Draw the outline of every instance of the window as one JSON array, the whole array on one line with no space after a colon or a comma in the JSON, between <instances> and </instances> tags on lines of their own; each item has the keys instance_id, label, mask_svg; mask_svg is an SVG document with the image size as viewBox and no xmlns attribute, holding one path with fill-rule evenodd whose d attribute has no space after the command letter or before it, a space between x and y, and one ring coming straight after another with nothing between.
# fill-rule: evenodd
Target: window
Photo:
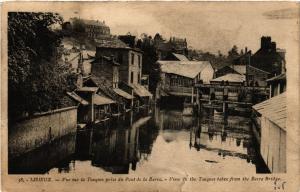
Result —
<instances>
[{"instance_id":1,"label":"window","mask_svg":"<svg viewBox=\"0 0 300 192\"><path fill-rule=\"evenodd\" d=\"M251 81L255 78L254 77L253 75L248 75L248 80Z\"/></svg>"},{"instance_id":2,"label":"window","mask_svg":"<svg viewBox=\"0 0 300 192\"><path fill-rule=\"evenodd\" d=\"M134 75L132 71L131 74L130 79L132 80L130 80L132 84L134 80Z\"/></svg>"},{"instance_id":3,"label":"window","mask_svg":"<svg viewBox=\"0 0 300 192\"><path fill-rule=\"evenodd\" d=\"M134 55L135 54L131 53L131 63L133 66L134 62Z\"/></svg>"},{"instance_id":4,"label":"window","mask_svg":"<svg viewBox=\"0 0 300 192\"><path fill-rule=\"evenodd\" d=\"M141 67L141 57L142 56L138 55L138 66Z\"/></svg>"}]
</instances>

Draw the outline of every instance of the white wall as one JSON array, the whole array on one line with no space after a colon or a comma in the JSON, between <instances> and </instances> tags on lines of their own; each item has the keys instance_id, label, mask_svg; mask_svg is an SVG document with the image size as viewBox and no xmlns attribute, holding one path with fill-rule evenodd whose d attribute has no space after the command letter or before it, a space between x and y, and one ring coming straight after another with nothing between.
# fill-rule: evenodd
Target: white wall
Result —
<instances>
[{"instance_id":1,"label":"white wall","mask_svg":"<svg viewBox=\"0 0 300 192\"><path fill-rule=\"evenodd\" d=\"M209 83L211 82L209 81L213 79L214 71L211 65L211 64L209 65L202 70L200 74L201 74L200 77L202 81L203 79L203 83Z\"/></svg>"},{"instance_id":2,"label":"white wall","mask_svg":"<svg viewBox=\"0 0 300 192\"><path fill-rule=\"evenodd\" d=\"M285 173L286 171L286 131L264 117L262 117L261 120L261 144L260 148L262 157L272 173Z\"/></svg>"}]
</instances>

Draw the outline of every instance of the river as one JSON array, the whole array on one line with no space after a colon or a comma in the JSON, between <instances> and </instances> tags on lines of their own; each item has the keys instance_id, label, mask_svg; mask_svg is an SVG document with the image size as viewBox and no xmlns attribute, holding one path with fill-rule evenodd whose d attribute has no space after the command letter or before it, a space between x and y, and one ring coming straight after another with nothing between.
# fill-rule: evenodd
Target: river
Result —
<instances>
[{"instance_id":1,"label":"river","mask_svg":"<svg viewBox=\"0 0 300 192\"><path fill-rule=\"evenodd\" d=\"M254 140L251 129L251 122L248 118L237 116L229 116L225 120L222 114L204 115L200 118L189 116L183 116L181 110L161 109L157 108L150 113L147 111L141 111L134 114L130 112L121 117L104 122L83 130L78 130L76 134L68 135L40 148L23 155L9 163L9 173L44 174L52 175L61 174L108 176L114 174L129 174L130 176L151 175L163 175L182 174L199 175L224 174L237 175L244 174L265 173L269 172L256 149Z\"/></svg>"}]
</instances>

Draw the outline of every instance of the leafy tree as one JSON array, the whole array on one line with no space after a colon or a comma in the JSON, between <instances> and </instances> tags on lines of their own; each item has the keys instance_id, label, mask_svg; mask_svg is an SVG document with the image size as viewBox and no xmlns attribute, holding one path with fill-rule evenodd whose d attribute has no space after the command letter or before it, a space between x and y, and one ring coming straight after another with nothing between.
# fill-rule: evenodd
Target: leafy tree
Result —
<instances>
[{"instance_id":1,"label":"leafy tree","mask_svg":"<svg viewBox=\"0 0 300 192\"><path fill-rule=\"evenodd\" d=\"M67 90L74 88L74 75L70 72L68 67L63 64L63 62L59 62L60 53L58 48L61 42L61 37L53 30L53 26L61 24L63 20L59 14L51 13L14 12L8 13L8 106L9 118L15 118L24 115L31 115L36 112L46 111L52 109L58 108L65 105L62 98L64 97Z\"/></svg>"},{"instance_id":2,"label":"leafy tree","mask_svg":"<svg viewBox=\"0 0 300 192\"><path fill-rule=\"evenodd\" d=\"M152 37L147 35L148 34L143 33L141 36L141 40L140 38L137 42L137 47L141 49L143 52L143 69L142 67L143 74L148 74L149 76L149 90L153 93L155 92L157 84L160 78L160 70L159 66L156 65L156 61L158 60L156 49L154 46Z\"/></svg>"},{"instance_id":3,"label":"leafy tree","mask_svg":"<svg viewBox=\"0 0 300 192\"><path fill-rule=\"evenodd\" d=\"M82 20L78 18L73 18L72 21L72 26L73 32L78 33L84 33L85 31L85 25L83 21L84 20Z\"/></svg>"},{"instance_id":4,"label":"leafy tree","mask_svg":"<svg viewBox=\"0 0 300 192\"><path fill-rule=\"evenodd\" d=\"M228 59L232 61L238 57L239 57L238 48L235 44L230 51L229 49L228 55Z\"/></svg>"}]
</instances>

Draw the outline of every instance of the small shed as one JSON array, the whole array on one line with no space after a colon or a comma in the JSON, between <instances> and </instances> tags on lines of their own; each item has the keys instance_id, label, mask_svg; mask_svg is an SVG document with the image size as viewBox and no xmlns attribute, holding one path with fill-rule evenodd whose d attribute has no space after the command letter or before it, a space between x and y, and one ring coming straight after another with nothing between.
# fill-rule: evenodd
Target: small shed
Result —
<instances>
[{"instance_id":1,"label":"small shed","mask_svg":"<svg viewBox=\"0 0 300 192\"><path fill-rule=\"evenodd\" d=\"M286 172L286 128L287 110L286 103L287 105L286 96L286 92L285 92L253 106L253 110L257 115L256 120L260 126L260 149L262 157L272 173L282 173Z\"/></svg>"}]
</instances>

